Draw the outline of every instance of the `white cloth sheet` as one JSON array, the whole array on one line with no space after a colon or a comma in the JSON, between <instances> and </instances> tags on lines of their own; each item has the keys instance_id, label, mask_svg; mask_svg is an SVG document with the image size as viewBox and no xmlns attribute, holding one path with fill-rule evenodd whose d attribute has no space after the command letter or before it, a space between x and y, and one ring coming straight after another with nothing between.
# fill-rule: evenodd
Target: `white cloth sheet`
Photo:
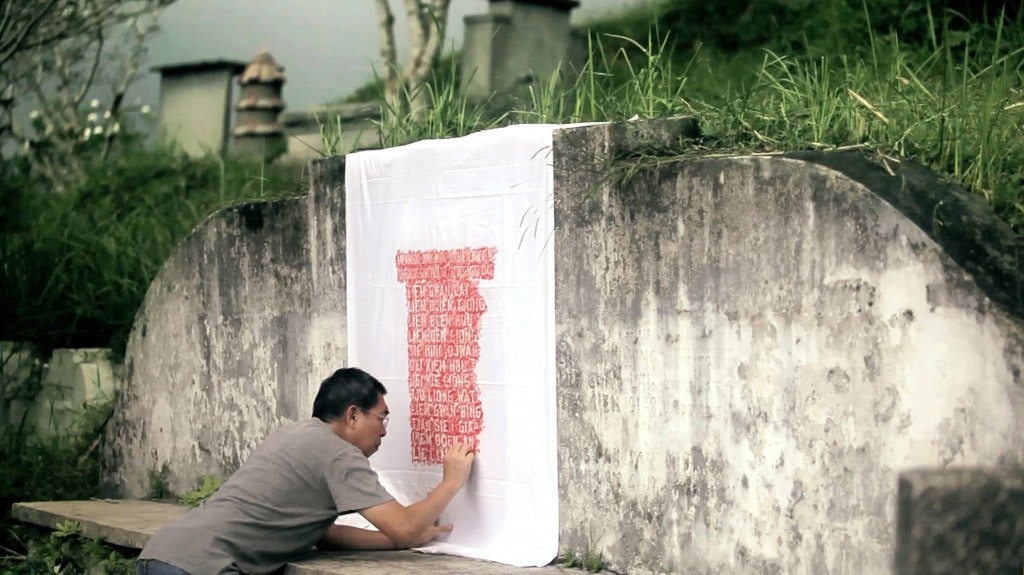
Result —
<instances>
[{"instance_id":1,"label":"white cloth sheet","mask_svg":"<svg viewBox=\"0 0 1024 575\"><path fill-rule=\"evenodd\" d=\"M489 560L519 566L542 566L553 560L558 549L554 312L554 266L551 146L553 125L522 125L476 133L462 138L420 142L397 148L349 154L346 159L347 277L349 364L366 370L384 383L392 416L387 436L371 461L385 487L406 505L423 497L441 480L441 455L454 440L472 443L479 449L469 483L440 518L455 525L453 533L421 550Z\"/></svg>"}]
</instances>

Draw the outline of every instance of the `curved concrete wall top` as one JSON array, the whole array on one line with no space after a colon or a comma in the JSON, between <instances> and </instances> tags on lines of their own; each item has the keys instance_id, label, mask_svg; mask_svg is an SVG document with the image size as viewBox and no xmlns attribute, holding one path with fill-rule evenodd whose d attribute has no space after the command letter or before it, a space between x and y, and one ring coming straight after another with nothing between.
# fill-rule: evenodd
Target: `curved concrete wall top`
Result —
<instances>
[{"instance_id":1,"label":"curved concrete wall top","mask_svg":"<svg viewBox=\"0 0 1024 575\"><path fill-rule=\"evenodd\" d=\"M125 385L107 435L104 480L109 491L128 498L148 495L150 473L169 468L169 488L177 493L194 489L201 474L227 476L268 433L285 421L308 417L319 382L347 360L345 305L344 206L340 186L343 165L341 159L315 163L312 176L317 192L303 198L233 206L210 216L174 251L150 286L130 337L126 357Z\"/></svg>"},{"instance_id":2,"label":"curved concrete wall top","mask_svg":"<svg viewBox=\"0 0 1024 575\"><path fill-rule=\"evenodd\" d=\"M562 546L601 554L612 567L632 573L857 574L891 572L894 547L897 473L909 467L1007 464L1024 462L1023 330L1020 319L994 303L928 235L879 195L900 193L868 187L844 173L882 170L862 159L847 156L843 172L806 159L766 156L625 162L629 169L616 179L612 152L624 143L621 126L564 131L555 140L560 493ZM875 186L908 186L899 173ZM912 185L942 186L934 176ZM944 185L940 194L963 194Z\"/></svg>"}]
</instances>

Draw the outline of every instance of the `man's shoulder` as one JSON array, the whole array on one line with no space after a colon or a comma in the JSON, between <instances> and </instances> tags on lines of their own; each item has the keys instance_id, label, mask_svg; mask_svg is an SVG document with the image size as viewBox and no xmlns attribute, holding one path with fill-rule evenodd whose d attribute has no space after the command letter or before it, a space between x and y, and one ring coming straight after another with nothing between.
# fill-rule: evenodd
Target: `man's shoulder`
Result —
<instances>
[{"instance_id":1,"label":"man's shoulder","mask_svg":"<svg viewBox=\"0 0 1024 575\"><path fill-rule=\"evenodd\" d=\"M324 423L316 418L310 418L284 424L272 431L268 438L285 438L298 435L307 436L316 436L321 435L326 437L328 433L333 435Z\"/></svg>"},{"instance_id":2,"label":"man's shoulder","mask_svg":"<svg viewBox=\"0 0 1024 575\"><path fill-rule=\"evenodd\" d=\"M276 449L296 449L304 451L316 451L330 456L337 455L362 455L358 448L336 435L327 425L316 417L287 424L279 428L268 437L268 442Z\"/></svg>"}]
</instances>

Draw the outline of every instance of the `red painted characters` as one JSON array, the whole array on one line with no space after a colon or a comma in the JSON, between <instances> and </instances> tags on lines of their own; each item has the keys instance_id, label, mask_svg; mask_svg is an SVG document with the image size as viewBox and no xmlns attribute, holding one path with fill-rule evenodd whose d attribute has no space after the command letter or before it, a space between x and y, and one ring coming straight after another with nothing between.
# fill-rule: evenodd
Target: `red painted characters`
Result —
<instances>
[{"instance_id":1,"label":"red painted characters","mask_svg":"<svg viewBox=\"0 0 1024 575\"><path fill-rule=\"evenodd\" d=\"M398 280L405 283L408 309L408 344L411 444L413 463L440 464L448 447L455 442L467 444L477 451L484 417L477 380L476 368L480 355L480 321L488 306L478 289L478 281L494 279L496 248L486 247L443 250L399 251L396 255Z\"/></svg>"}]
</instances>

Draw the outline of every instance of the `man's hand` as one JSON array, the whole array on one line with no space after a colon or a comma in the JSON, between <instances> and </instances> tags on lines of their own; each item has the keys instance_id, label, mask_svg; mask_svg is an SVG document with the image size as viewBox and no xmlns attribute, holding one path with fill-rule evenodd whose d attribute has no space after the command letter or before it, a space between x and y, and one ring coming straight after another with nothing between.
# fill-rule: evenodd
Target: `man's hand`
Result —
<instances>
[{"instance_id":1,"label":"man's hand","mask_svg":"<svg viewBox=\"0 0 1024 575\"><path fill-rule=\"evenodd\" d=\"M422 533L417 542L413 547L420 547L440 536L449 533L453 530L453 524L438 525L435 521L435 524L430 526Z\"/></svg>"},{"instance_id":2,"label":"man's hand","mask_svg":"<svg viewBox=\"0 0 1024 575\"><path fill-rule=\"evenodd\" d=\"M474 458L474 454L467 446L460 443L455 443L449 449L445 456L443 467L443 481L452 481L460 488L464 486L468 479Z\"/></svg>"},{"instance_id":3,"label":"man's hand","mask_svg":"<svg viewBox=\"0 0 1024 575\"><path fill-rule=\"evenodd\" d=\"M361 514L382 532L399 548L416 547L440 535L451 531L451 525L438 526L436 520L468 480L475 454L466 446L461 444L454 444L446 454L443 466L443 480L425 498L407 507L393 500L367 509L359 510Z\"/></svg>"}]
</instances>

